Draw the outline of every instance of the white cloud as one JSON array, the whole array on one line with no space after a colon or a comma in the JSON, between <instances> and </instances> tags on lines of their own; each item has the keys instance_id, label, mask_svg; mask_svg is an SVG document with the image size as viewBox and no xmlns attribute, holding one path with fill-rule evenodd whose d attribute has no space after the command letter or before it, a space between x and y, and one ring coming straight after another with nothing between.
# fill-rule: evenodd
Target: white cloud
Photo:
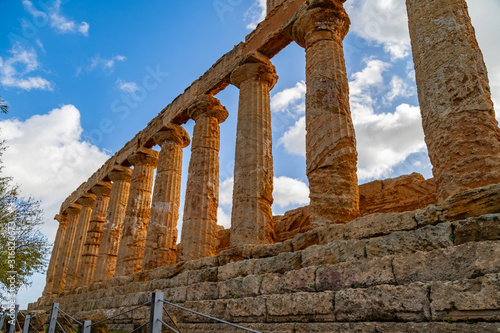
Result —
<instances>
[{"instance_id":1,"label":"white cloud","mask_svg":"<svg viewBox=\"0 0 500 333\"><path fill-rule=\"evenodd\" d=\"M232 201L232 194L233 190L234 178L233 177L225 179L220 185L219 188L219 204L222 205L231 205Z\"/></svg>"},{"instance_id":2,"label":"white cloud","mask_svg":"<svg viewBox=\"0 0 500 333\"><path fill-rule=\"evenodd\" d=\"M114 56L108 59L101 58L99 54L88 60L89 64L85 68L86 72L90 73L97 68L102 69L104 73L109 75L114 72L115 66L117 61L121 62L126 60L126 57L121 55ZM81 73L82 68L78 68L77 75Z\"/></svg>"},{"instance_id":3,"label":"white cloud","mask_svg":"<svg viewBox=\"0 0 500 333\"><path fill-rule=\"evenodd\" d=\"M256 28L259 23L265 19L267 11L267 0L255 0L255 3L250 6L252 7L249 8L245 14L245 21L249 22L246 27L247 29L251 29L252 30Z\"/></svg>"},{"instance_id":4,"label":"white cloud","mask_svg":"<svg viewBox=\"0 0 500 333\"><path fill-rule=\"evenodd\" d=\"M39 76L29 76L29 74L39 69L40 66L37 59L37 54L33 48L25 49L21 44L15 44L9 51L12 55L9 57L4 59L0 56L0 83L5 87L11 87L23 89L28 91L32 89L47 90L53 90L53 86L51 82Z\"/></svg>"},{"instance_id":5,"label":"white cloud","mask_svg":"<svg viewBox=\"0 0 500 333\"><path fill-rule=\"evenodd\" d=\"M139 90L140 90L136 82L126 82L120 79L116 81L116 83L119 89L126 93L133 93Z\"/></svg>"},{"instance_id":6,"label":"white cloud","mask_svg":"<svg viewBox=\"0 0 500 333\"><path fill-rule=\"evenodd\" d=\"M15 183L20 184L23 195L32 195L37 199L41 200L46 222L45 234L54 237L58 224L51 219L59 212L60 205L80 184L88 179L110 156L88 142L82 140L82 130L79 111L74 105L65 105L42 115L35 115L23 121L14 119L0 121L0 137L7 140L6 144L7 148L2 157L4 169L2 171L3 175L13 177Z\"/></svg>"},{"instance_id":7,"label":"white cloud","mask_svg":"<svg viewBox=\"0 0 500 333\"><path fill-rule=\"evenodd\" d=\"M410 43L406 8L404 0L352 0L346 3L345 7L348 12L352 22L351 31L355 33L361 37L378 45L382 45L385 51L390 54L393 60L405 58L410 55Z\"/></svg>"},{"instance_id":8,"label":"white cloud","mask_svg":"<svg viewBox=\"0 0 500 333\"><path fill-rule=\"evenodd\" d=\"M309 204L309 189L306 183L302 182L302 181L284 176L274 177L274 182L273 184L274 188L273 193L274 203L273 205L283 208L287 207L290 205L305 205Z\"/></svg>"},{"instance_id":9,"label":"white cloud","mask_svg":"<svg viewBox=\"0 0 500 333\"><path fill-rule=\"evenodd\" d=\"M27 11L39 22L49 22L51 27L58 33L79 33L85 36L88 36L89 26L87 22L76 23L75 21L69 19L61 14L61 0L55 0L51 7L45 7L46 12L41 11L35 8L32 2L28 0L22 0L23 4L26 11Z\"/></svg>"},{"instance_id":10,"label":"white cloud","mask_svg":"<svg viewBox=\"0 0 500 333\"><path fill-rule=\"evenodd\" d=\"M500 3L496 0L469 1L468 4L472 23L476 29L476 33L479 45L483 52L489 75L492 97L495 104L497 118L500 122L500 57L497 55L500 54L500 45L498 42L498 37L496 32L500 31L500 21L497 19L500 15Z\"/></svg>"},{"instance_id":11,"label":"white cloud","mask_svg":"<svg viewBox=\"0 0 500 333\"><path fill-rule=\"evenodd\" d=\"M305 126L305 115L296 121L294 125L290 127L278 141L278 145L283 145L286 151L289 153L305 157L305 137L306 133Z\"/></svg>"},{"instance_id":12,"label":"white cloud","mask_svg":"<svg viewBox=\"0 0 500 333\"><path fill-rule=\"evenodd\" d=\"M229 214L226 214L224 210L220 207L218 207L217 214L217 224L222 226L227 229L231 227L231 218Z\"/></svg>"},{"instance_id":13,"label":"white cloud","mask_svg":"<svg viewBox=\"0 0 500 333\"><path fill-rule=\"evenodd\" d=\"M284 112L286 111L290 113L303 113L305 108L305 104L303 103L296 105L297 102L304 99L306 92L306 85L304 81L301 81L296 83L294 87L286 89L277 93L272 96L271 101L271 108L273 112Z\"/></svg>"},{"instance_id":14,"label":"white cloud","mask_svg":"<svg viewBox=\"0 0 500 333\"><path fill-rule=\"evenodd\" d=\"M416 86L410 84L400 77L396 75L394 75L391 81L390 86L390 90L384 97L384 103L389 104L395 99L399 97L403 97L407 98L416 94Z\"/></svg>"}]
</instances>

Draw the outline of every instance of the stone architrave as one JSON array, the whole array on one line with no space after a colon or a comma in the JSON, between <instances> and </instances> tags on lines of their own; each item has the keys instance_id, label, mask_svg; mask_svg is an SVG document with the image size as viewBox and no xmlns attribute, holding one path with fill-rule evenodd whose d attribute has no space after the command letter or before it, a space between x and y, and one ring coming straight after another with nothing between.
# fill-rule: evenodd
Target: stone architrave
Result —
<instances>
[{"instance_id":1,"label":"stone architrave","mask_svg":"<svg viewBox=\"0 0 500 333\"><path fill-rule=\"evenodd\" d=\"M111 186L112 186L111 182L99 181L90 191L97 196L94 204L87 234L82 254L82 262L77 283L77 287L92 284L103 232L103 228L106 218L106 212L110 198Z\"/></svg>"},{"instance_id":2,"label":"stone architrave","mask_svg":"<svg viewBox=\"0 0 500 333\"><path fill-rule=\"evenodd\" d=\"M343 7L344 0L312 0L296 19L291 30L292 38L306 50L306 160L310 194L310 211L312 223L317 225L335 223L344 224L359 216L359 193L357 175L357 155L355 134L349 104L349 89L343 50L343 40L349 30L350 20Z\"/></svg>"},{"instance_id":3,"label":"stone architrave","mask_svg":"<svg viewBox=\"0 0 500 333\"><path fill-rule=\"evenodd\" d=\"M158 152L148 148L141 148L127 159L134 167L132 174L130 190L129 195L118 253L115 273L115 277L125 276L133 274L141 271L144 253L148 225L150 216L151 202L151 195L153 183L154 173L158 160Z\"/></svg>"},{"instance_id":4,"label":"stone architrave","mask_svg":"<svg viewBox=\"0 0 500 333\"><path fill-rule=\"evenodd\" d=\"M69 266L64 287L64 291L70 291L76 288L79 275L79 269L81 269L81 265L84 242L85 242L94 204L96 197L93 193L87 193L78 199L77 203L81 205L81 211L79 216L78 223L74 238L73 245L71 251L71 255L69 258Z\"/></svg>"},{"instance_id":5,"label":"stone architrave","mask_svg":"<svg viewBox=\"0 0 500 333\"><path fill-rule=\"evenodd\" d=\"M179 216L180 197L183 149L190 143L189 134L179 125L169 124L167 128L159 132L154 135L154 141L162 148L159 154L157 171L152 202L150 222L148 226L146 242L146 246L143 263L143 270L150 270L159 267L175 264L176 258L177 223Z\"/></svg>"},{"instance_id":6,"label":"stone architrave","mask_svg":"<svg viewBox=\"0 0 500 333\"><path fill-rule=\"evenodd\" d=\"M112 185L108 208L106 215L106 220L103 226L103 231L93 282L99 282L113 278L115 273L119 245L121 238L121 234L129 194L132 171L129 167L121 166L115 166L113 170L108 173L108 178L112 181Z\"/></svg>"},{"instance_id":7,"label":"stone architrave","mask_svg":"<svg viewBox=\"0 0 500 333\"><path fill-rule=\"evenodd\" d=\"M274 67L266 57L258 53L254 53L240 64L231 74L231 83L240 89L238 115L235 158L233 197L230 241L232 247L247 244L266 244L273 243L274 237L274 231L271 208L272 202L273 180L272 136L271 123L270 100L269 93L277 81L277 76Z\"/></svg>"},{"instance_id":8,"label":"stone architrave","mask_svg":"<svg viewBox=\"0 0 500 333\"><path fill-rule=\"evenodd\" d=\"M496 121L487 72L482 53L478 45L465 0L406 0L409 26L420 106L426 142L438 190L438 195L441 201L459 192L500 182L500 130Z\"/></svg>"},{"instance_id":9,"label":"stone architrave","mask_svg":"<svg viewBox=\"0 0 500 333\"><path fill-rule=\"evenodd\" d=\"M202 95L187 110L189 117L195 121L191 149L191 154L186 191L182 230L182 248L180 260L185 261L194 260L215 255L218 244L218 236L217 215L219 191L219 171L220 125L228 116L228 112L217 99L210 95Z\"/></svg>"},{"instance_id":10,"label":"stone architrave","mask_svg":"<svg viewBox=\"0 0 500 333\"><path fill-rule=\"evenodd\" d=\"M64 237L56 265L52 290L51 294L58 294L63 291L63 289L66 283L66 277L70 263L71 252L78 224L79 216L81 212L81 206L77 204L73 204L62 213L68 215L68 225Z\"/></svg>"},{"instance_id":11,"label":"stone architrave","mask_svg":"<svg viewBox=\"0 0 500 333\"><path fill-rule=\"evenodd\" d=\"M69 219L69 214L61 214L63 215L58 215L54 218L59 222L59 225L54 243L52 252L49 264L46 275L46 284L43 292L43 296L47 296L52 294L52 291L58 262L62 257L61 253L66 231L68 225Z\"/></svg>"}]
</instances>

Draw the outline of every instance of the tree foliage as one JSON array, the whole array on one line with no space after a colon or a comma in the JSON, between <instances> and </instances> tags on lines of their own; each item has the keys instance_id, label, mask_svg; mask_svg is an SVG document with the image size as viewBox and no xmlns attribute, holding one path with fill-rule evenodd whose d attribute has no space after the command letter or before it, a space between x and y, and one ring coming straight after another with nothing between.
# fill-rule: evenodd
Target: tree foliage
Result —
<instances>
[{"instance_id":1,"label":"tree foliage","mask_svg":"<svg viewBox=\"0 0 500 333\"><path fill-rule=\"evenodd\" d=\"M9 294L16 292L20 287L31 285L31 276L36 272L43 273L46 266L50 247L47 238L39 229L43 223L43 215L39 202L30 197L25 198L20 195L19 186L15 185L11 177L1 177L1 171L2 167L0 165L0 283L4 293L7 289ZM0 140L0 158L5 148L5 142Z\"/></svg>"},{"instance_id":2,"label":"tree foliage","mask_svg":"<svg viewBox=\"0 0 500 333\"><path fill-rule=\"evenodd\" d=\"M0 97L0 113L2 113L7 114L8 112L8 106L6 105L4 100Z\"/></svg>"}]
</instances>

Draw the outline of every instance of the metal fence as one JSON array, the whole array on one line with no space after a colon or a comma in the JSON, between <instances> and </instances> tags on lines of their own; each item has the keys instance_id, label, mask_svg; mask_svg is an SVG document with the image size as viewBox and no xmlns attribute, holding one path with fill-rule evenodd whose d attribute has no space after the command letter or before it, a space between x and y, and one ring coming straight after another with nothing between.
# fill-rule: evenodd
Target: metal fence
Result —
<instances>
[{"instance_id":1,"label":"metal fence","mask_svg":"<svg viewBox=\"0 0 500 333\"><path fill-rule=\"evenodd\" d=\"M174 316L167 310L170 306L211 320L249 332L260 333L261 332L247 328L210 316L206 315L164 300L164 296L163 292L154 292L151 297L151 301L137 306L108 318L93 323L90 321L80 321L63 311L60 307L59 303L54 303L51 309L37 316L45 315L50 312L50 316L48 320L39 327L34 327L31 323L32 316L28 315L24 316L24 324L22 330L19 324L17 317L19 306L16 307L15 325L11 325L9 333L15 333L17 325L22 333L28 333L29 331L44 332L48 324L47 333L55 333L58 327L61 332L68 333L78 332L87 333L91 333L92 327L102 323L139 309L143 307L150 306L150 317L148 321L133 330L130 333L136 332L149 325L149 333L161 333L164 326L172 332L177 333L183 333L178 326ZM2 328L7 315L5 313L0 319L0 328ZM66 329L62 326L66 324Z\"/></svg>"}]
</instances>

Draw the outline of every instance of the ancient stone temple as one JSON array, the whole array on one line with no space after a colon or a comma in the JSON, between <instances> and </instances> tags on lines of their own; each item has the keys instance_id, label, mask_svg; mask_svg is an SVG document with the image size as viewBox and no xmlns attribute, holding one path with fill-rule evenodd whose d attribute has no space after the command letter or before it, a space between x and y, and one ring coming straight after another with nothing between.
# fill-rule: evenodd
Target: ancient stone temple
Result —
<instances>
[{"instance_id":1,"label":"ancient stone temple","mask_svg":"<svg viewBox=\"0 0 500 333\"><path fill-rule=\"evenodd\" d=\"M486 69L468 13L466 0L406 0L417 84L426 141L435 178L427 180L417 174L382 180L358 186L356 137L351 116L343 42L351 23L341 0L268 0L267 18L235 48L222 57L64 201L56 218L59 225L42 298L30 305L30 310L46 310L57 301L66 312L80 318L93 313L112 315L147 301L153 291L163 291L167 299L188 308L264 332L500 332L500 130L495 118ZM306 63L306 171L310 188L310 205L279 216L272 216L273 169L270 91L280 78L271 59L292 42L304 48ZM230 112L238 114L231 227L228 231L217 225L220 129ZM182 312L174 312L182 332L234 332L231 328ZM177 238L183 149L191 148L180 245ZM132 316L115 318L109 323L113 329L132 331L150 316L147 309ZM239 110L227 110L215 96L231 84L239 89ZM182 126L191 119L196 124L191 139Z\"/></svg>"}]
</instances>

